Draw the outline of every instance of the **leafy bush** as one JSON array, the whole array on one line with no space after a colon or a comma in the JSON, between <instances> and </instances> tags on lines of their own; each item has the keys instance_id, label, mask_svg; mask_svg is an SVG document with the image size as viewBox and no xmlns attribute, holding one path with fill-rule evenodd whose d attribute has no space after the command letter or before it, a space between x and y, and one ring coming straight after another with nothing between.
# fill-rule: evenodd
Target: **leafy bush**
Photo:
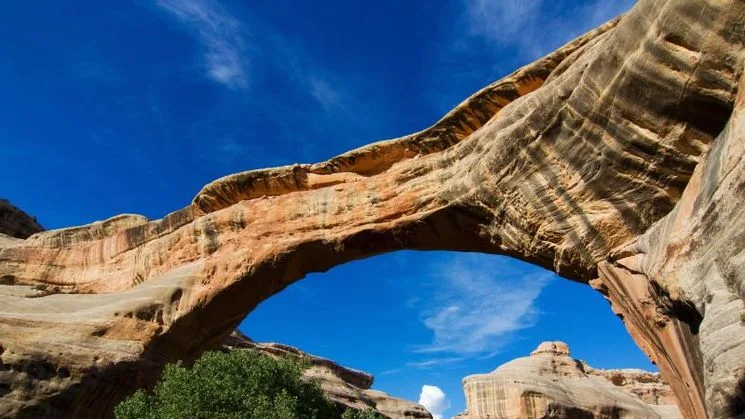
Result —
<instances>
[{"instance_id":1,"label":"leafy bush","mask_svg":"<svg viewBox=\"0 0 745 419\"><path fill-rule=\"evenodd\" d=\"M384 419L386 418L375 411L370 409L362 411L358 411L350 409L347 409L342 416L342 419Z\"/></svg>"},{"instance_id":2,"label":"leafy bush","mask_svg":"<svg viewBox=\"0 0 745 419\"><path fill-rule=\"evenodd\" d=\"M296 360L269 357L252 350L236 350L228 353L208 352L189 369L175 363L165 367L163 378L150 393L140 390L117 406L114 412L116 419L179 419L183 418L288 419L321 419L338 417L338 411L332 402L328 401L317 384L301 380L301 376L308 365ZM367 419L369 416L356 416L351 419Z\"/></svg>"}]
</instances>

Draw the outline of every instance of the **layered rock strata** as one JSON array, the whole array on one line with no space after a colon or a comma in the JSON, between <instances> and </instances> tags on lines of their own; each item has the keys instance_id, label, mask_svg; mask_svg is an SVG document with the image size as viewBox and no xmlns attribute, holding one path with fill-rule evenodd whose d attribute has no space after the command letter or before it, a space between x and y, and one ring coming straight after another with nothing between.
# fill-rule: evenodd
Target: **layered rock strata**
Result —
<instances>
[{"instance_id":1,"label":"layered rock strata","mask_svg":"<svg viewBox=\"0 0 745 419\"><path fill-rule=\"evenodd\" d=\"M605 294L637 342L656 361L682 403L702 407L696 413L697 417L705 417L704 405L711 417L733 417L745 414L745 226L745 129L745 79L742 79L734 112L728 124L696 169L680 200L671 212L639 237L613 250L605 261L599 262L599 277L590 283Z\"/></svg>"},{"instance_id":2,"label":"layered rock strata","mask_svg":"<svg viewBox=\"0 0 745 419\"><path fill-rule=\"evenodd\" d=\"M593 369L581 361L570 357L568 346L562 342L543 342L530 356L516 359L505 364L488 374L473 375L464 378L463 383L468 411L458 416L462 419L537 419L541 418L568 419L584 418L595 419L623 418L630 419L672 419L680 417L672 392L658 374L639 370L603 370Z\"/></svg>"},{"instance_id":3,"label":"layered rock strata","mask_svg":"<svg viewBox=\"0 0 745 419\"><path fill-rule=\"evenodd\" d=\"M153 383L166 362L195 359L206 349L217 347L253 307L310 272L320 272L347 261L399 249L442 249L475 251L512 256L551 269L567 279L591 283L609 298L639 346L656 362L675 393L684 418L726 418L745 412L743 391L745 376L742 256L742 162L741 103L734 100L745 57L745 3L738 0L640 0L630 12L474 94L432 127L416 134L367 146L317 164L304 164L231 175L207 185L187 207L154 222L137 215L123 215L89 225L34 234L24 240L5 237L0 243L0 275L9 285L0 285L0 416L110 416L113 405L135 389ZM722 132L735 105L738 109L728 129Z\"/></svg>"},{"instance_id":4,"label":"layered rock strata","mask_svg":"<svg viewBox=\"0 0 745 419\"><path fill-rule=\"evenodd\" d=\"M386 417L393 419L420 418L425 419L432 419L431 414L421 405L408 401L392 397L385 393L371 389L374 377L367 373L342 366L333 361L312 355L290 346L276 343L260 343L254 342L236 330L225 341L221 347L225 350L251 349L273 357L290 357L304 360L310 364L310 368L305 372L305 378L317 381L328 398L341 407L343 410L349 408L360 411L373 410Z\"/></svg>"}]
</instances>

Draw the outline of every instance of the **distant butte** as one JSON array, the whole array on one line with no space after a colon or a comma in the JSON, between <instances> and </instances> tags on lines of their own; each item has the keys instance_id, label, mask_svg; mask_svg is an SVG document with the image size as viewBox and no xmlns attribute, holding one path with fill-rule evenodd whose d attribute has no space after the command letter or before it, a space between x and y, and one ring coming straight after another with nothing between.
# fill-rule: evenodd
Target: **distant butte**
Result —
<instances>
[{"instance_id":1,"label":"distant butte","mask_svg":"<svg viewBox=\"0 0 745 419\"><path fill-rule=\"evenodd\" d=\"M467 404L467 411L457 416L456 419L539 419L543 418L566 419L586 418L597 419L614 417L633 419L675 419L681 417L672 391L659 374L633 369L607 370L595 369L581 361L571 357L568 346L562 342L543 342L527 357L519 358L502 365L491 373L467 376L463 381Z\"/></svg>"}]
</instances>

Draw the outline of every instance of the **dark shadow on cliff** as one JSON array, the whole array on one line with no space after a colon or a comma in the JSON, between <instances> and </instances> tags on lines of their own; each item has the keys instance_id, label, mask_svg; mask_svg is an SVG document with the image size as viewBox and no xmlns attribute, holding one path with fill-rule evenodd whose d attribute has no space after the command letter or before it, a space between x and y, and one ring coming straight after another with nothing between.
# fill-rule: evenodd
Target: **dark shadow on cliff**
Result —
<instances>
[{"instance_id":1,"label":"dark shadow on cliff","mask_svg":"<svg viewBox=\"0 0 745 419\"><path fill-rule=\"evenodd\" d=\"M738 381L736 386L730 397L727 398L726 405L726 410L731 417L736 418L745 418L745 376L741 376Z\"/></svg>"}]
</instances>

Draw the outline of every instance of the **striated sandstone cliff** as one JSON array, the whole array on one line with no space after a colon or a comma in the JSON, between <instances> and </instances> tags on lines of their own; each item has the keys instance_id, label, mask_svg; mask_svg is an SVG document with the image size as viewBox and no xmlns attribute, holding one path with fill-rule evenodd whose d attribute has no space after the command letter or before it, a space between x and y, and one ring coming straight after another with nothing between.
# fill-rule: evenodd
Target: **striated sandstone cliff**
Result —
<instances>
[{"instance_id":1,"label":"striated sandstone cliff","mask_svg":"<svg viewBox=\"0 0 745 419\"><path fill-rule=\"evenodd\" d=\"M310 368L306 371L305 376L310 379L317 380L328 398L344 409L366 410L371 409L391 419L402 419L411 418L432 419L431 414L421 405L408 401L392 397L382 392L370 389L373 382L373 376L364 372L347 368L327 359L308 354L294 347L275 343L257 343L252 341L238 331L234 331L223 343L221 348L226 350L253 349L269 356L288 356L302 359L310 363Z\"/></svg>"},{"instance_id":2,"label":"striated sandstone cliff","mask_svg":"<svg viewBox=\"0 0 745 419\"><path fill-rule=\"evenodd\" d=\"M680 417L672 392L659 374L638 370L605 370L593 369L581 361L570 357L568 346L562 342L543 342L527 357L515 359L499 367L489 374L472 375L464 378L463 384L467 402L467 411L457 417L464 419L510 419L514 418L535 419L543 418L566 419L586 418L595 419L625 418L630 419L674 419Z\"/></svg>"},{"instance_id":3,"label":"striated sandstone cliff","mask_svg":"<svg viewBox=\"0 0 745 419\"><path fill-rule=\"evenodd\" d=\"M628 14L585 35L544 58L479 91L427 130L403 138L374 144L322 162L248 172L222 178L204 187L189 206L154 222L137 215L124 215L90 225L39 233L24 240L5 237L0 243L0 277L15 285L0 285L0 416L107 416L116 402L136 388L152 383L165 363L180 359L193 361L203 350L216 347L257 304L311 272L323 271L350 260L399 249L451 249L504 254L544 266L573 281L590 282L611 301L637 343L655 361L677 397L683 417L726 418L745 412L745 328L743 324L743 217L741 204L745 188L741 124L742 101L734 102L745 56L745 3L739 0L641 0ZM723 133L734 106L738 110Z\"/></svg>"},{"instance_id":4,"label":"striated sandstone cliff","mask_svg":"<svg viewBox=\"0 0 745 419\"><path fill-rule=\"evenodd\" d=\"M599 277L590 283L607 296L633 336L646 352L652 354L679 397L699 398L713 417L732 417L745 414L745 227L745 137L745 78L742 79L735 109L729 122L703 160L696 168L686 190L673 210L639 237L613 250L606 260L599 264Z\"/></svg>"}]
</instances>

